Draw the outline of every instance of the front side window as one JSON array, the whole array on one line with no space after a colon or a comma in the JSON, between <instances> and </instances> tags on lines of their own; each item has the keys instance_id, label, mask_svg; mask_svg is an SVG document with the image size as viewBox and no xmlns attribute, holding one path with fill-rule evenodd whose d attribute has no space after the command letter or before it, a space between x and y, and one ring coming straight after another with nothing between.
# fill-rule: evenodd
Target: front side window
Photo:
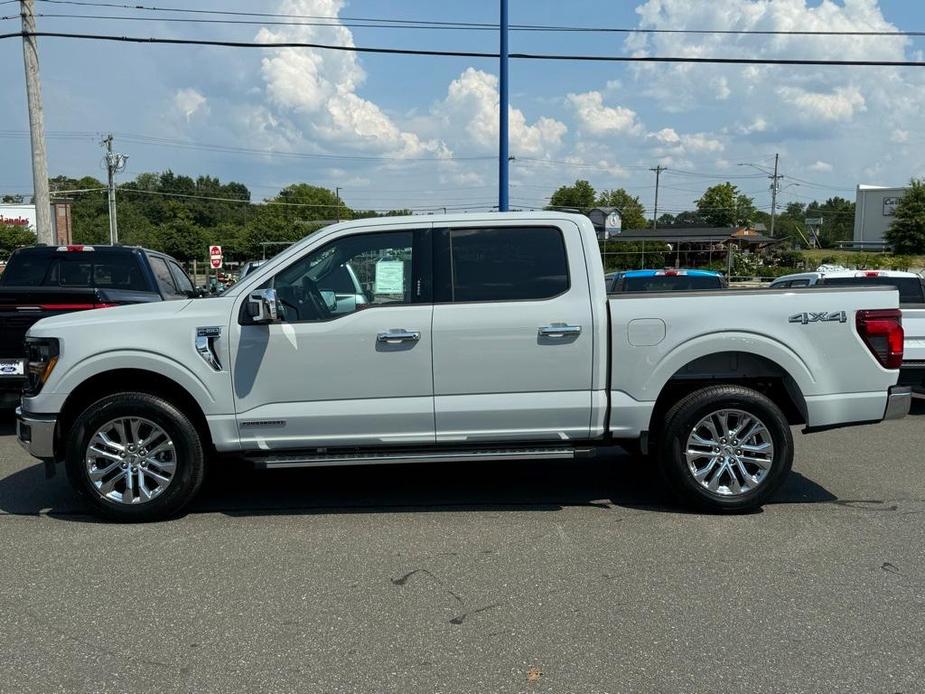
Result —
<instances>
[{"instance_id":1,"label":"front side window","mask_svg":"<svg viewBox=\"0 0 925 694\"><path fill-rule=\"evenodd\" d=\"M554 227L500 227L496 228L455 229L444 230L442 241L444 261L443 275L448 275L445 266L449 265L448 276L444 277L440 300L458 302L505 301L537 300L554 297L567 291L569 287L568 263L562 231Z\"/></svg>"},{"instance_id":2,"label":"front side window","mask_svg":"<svg viewBox=\"0 0 925 694\"><path fill-rule=\"evenodd\" d=\"M280 320L288 322L317 321L328 320L360 310L382 306L409 304L417 299L413 290L419 283L413 281L413 262L418 261L414 252L414 231L409 231L359 234L340 238L308 254L280 272L267 285L276 289Z\"/></svg>"}]
</instances>

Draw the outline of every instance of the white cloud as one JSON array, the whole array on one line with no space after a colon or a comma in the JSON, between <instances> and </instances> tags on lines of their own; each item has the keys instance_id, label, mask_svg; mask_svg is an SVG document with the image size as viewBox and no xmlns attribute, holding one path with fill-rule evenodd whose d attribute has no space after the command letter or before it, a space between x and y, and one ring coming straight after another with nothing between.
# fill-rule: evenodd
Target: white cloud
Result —
<instances>
[{"instance_id":1,"label":"white cloud","mask_svg":"<svg viewBox=\"0 0 925 694\"><path fill-rule=\"evenodd\" d=\"M809 170L815 172L827 173L833 171L833 165L824 161L818 160L808 167Z\"/></svg>"},{"instance_id":2,"label":"white cloud","mask_svg":"<svg viewBox=\"0 0 925 694\"><path fill-rule=\"evenodd\" d=\"M470 67L449 84L446 98L432 107L431 116L438 121L442 132L457 134L465 133L471 146L478 150L489 151L497 147L499 132L499 108L498 79L495 75ZM567 129L565 124L553 118L540 117L530 124L521 110L511 107L509 111L509 135L512 154L538 156L547 154L560 146Z\"/></svg>"},{"instance_id":3,"label":"white cloud","mask_svg":"<svg viewBox=\"0 0 925 694\"><path fill-rule=\"evenodd\" d=\"M639 134L643 131L642 125L638 122L636 113L632 110L621 106L605 106L603 102L603 94L597 90L583 93L571 93L567 95L566 99L574 111L582 132L592 135Z\"/></svg>"},{"instance_id":4,"label":"white cloud","mask_svg":"<svg viewBox=\"0 0 925 694\"><path fill-rule=\"evenodd\" d=\"M672 128L665 128L659 131L647 134L647 139L655 142L658 146L656 153L664 153L671 149L674 154L694 153L719 152L724 149L723 143L719 140L711 137L705 133L679 134Z\"/></svg>"},{"instance_id":5,"label":"white cloud","mask_svg":"<svg viewBox=\"0 0 925 694\"><path fill-rule=\"evenodd\" d=\"M210 110L207 99L204 95L195 89L191 88L184 88L176 91L174 98L174 105L178 112L189 122L197 114L208 115Z\"/></svg>"},{"instance_id":6,"label":"white cloud","mask_svg":"<svg viewBox=\"0 0 925 694\"><path fill-rule=\"evenodd\" d=\"M380 152L399 157L411 157L425 155L448 156L450 152L446 145L437 139L421 139L417 134L404 130L376 104L355 93L365 80L366 75L355 53L301 48L284 48L273 50L260 64L269 103L301 126L305 132L322 141L362 150ZM351 30L341 25L321 27L296 25L261 29L255 39L260 42L312 41L354 46ZM283 0L280 13L304 15L336 16L344 6L343 0Z\"/></svg>"},{"instance_id":7,"label":"white cloud","mask_svg":"<svg viewBox=\"0 0 925 694\"><path fill-rule=\"evenodd\" d=\"M866 110L866 101L856 86L837 87L830 93L813 92L797 87L782 86L777 89L778 96L785 102L795 107L800 118L810 121L823 121L834 122L851 120L857 112Z\"/></svg>"}]
</instances>

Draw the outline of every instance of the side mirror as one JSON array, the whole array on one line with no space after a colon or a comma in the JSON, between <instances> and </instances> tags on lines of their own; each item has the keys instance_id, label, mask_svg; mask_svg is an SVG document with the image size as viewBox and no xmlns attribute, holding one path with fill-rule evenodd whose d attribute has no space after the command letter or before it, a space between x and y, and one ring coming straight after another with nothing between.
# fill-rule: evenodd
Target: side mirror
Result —
<instances>
[{"instance_id":1,"label":"side mirror","mask_svg":"<svg viewBox=\"0 0 925 694\"><path fill-rule=\"evenodd\" d=\"M269 323L278 320L277 299L276 289L270 288L255 290L249 294L247 305L248 314L254 323Z\"/></svg>"}]
</instances>

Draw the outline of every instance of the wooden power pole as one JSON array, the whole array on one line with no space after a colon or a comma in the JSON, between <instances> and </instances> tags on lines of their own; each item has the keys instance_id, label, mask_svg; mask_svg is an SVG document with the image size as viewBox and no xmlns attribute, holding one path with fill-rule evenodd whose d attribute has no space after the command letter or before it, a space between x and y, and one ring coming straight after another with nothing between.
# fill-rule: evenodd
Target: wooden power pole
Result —
<instances>
[{"instance_id":1,"label":"wooden power pole","mask_svg":"<svg viewBox=\"0 0 925 694\"><path fill-rule=\"evenodd\" d=\"M46 146L39 74L39 66L34 11L34 0L20 0L23 38L23 50L27 97L30 126L34 195L34 201L36 208L36 234L38 243L50 245L56 243L52 227Z\"/></svg>"}]
</instances>

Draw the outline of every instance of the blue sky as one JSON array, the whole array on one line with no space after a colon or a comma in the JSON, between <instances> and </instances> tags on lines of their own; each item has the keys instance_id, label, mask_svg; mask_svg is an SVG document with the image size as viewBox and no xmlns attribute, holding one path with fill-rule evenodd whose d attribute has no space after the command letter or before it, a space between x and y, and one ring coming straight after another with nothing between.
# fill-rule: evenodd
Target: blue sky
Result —
<instances>
[{"instance_id":1,"label":"blue sky","mask_svg":"<svg viewBox=\"0 0 925 694\"><path fill-rule=\"evenodd\" d=\"M341 188L348 205L373 208L442 206L484 208L496 203L497 65L492 60L361 55L315 51L146 46L45 39L40 44L51 174L102 176L97 133L115 132L117 149L131 155L125 177L168 168L189 175L209 174L246 183L259 200L296 181ZM586 177L598 188L626 187L652 208L655 164L668 167L660 194L660 210L688 209L706 186L729 178L766 210L769 205L768 181L744 162L768 166L779 151L786 185L781 202L853 195L855 184L900 184L925 172L920 150L925 140L925 68L818 68L662 65L513 61L511 67L512 202L520 207L540 206L556 186ZM906 0L819 2L796 0L653 0L634 2L511 0L511 23L655 28L925 30L925 4ZM923 41L893 37L749 37L513 32L512 51L571 53L905 59L922 59ZM495 32L242 25L234 26L38 17L39 29L135 35L307 41L382 46L495 50ZM497 2L286 0L277 1L201 0L185 7L297 14L484 22L497 21ZM21 47L17 40L0 41L0 192L28 192L31 186ZM38 13L182 16L46 3L38 1ZM261 150L257 153L203 151L202 144ZM0 30L17 31L18 20L0 22Z\"/></svg>"}]
</instances>

